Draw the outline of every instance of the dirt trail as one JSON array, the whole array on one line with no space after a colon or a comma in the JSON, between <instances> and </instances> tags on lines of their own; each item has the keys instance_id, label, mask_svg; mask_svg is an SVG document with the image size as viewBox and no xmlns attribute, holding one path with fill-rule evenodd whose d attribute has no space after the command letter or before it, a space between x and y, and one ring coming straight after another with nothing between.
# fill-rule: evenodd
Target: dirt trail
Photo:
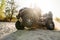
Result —
<instances>
[{"instance_id":1,"label":"dirt trail","mask_svg":"<svg viewBox=\"0 0 60 40\"><path fill-rule=\"evenodd\" d=\"M36 40L39 40L40 39L40 40L58 40L59 39L60 40L60 32L59 31L60 31L60 23L54 20L55 28L57 31L48 31L48 30L35 30L35 31L16 31L16 29L15 29L15 23L8 23L8 22L6 22L4 23L4 22L0 22L0 37L4 37L2 40L5 40L5 39L7 40L12 40L12 39L15 39L18 40L18 39L24 40L25 39L26 40L27 39L27 40L30 40L31 38L33 38L33 40L37 39ZM15 33L12 32L16 31ZM5 35L6 37L3 36ZM10 34L9 36L8 34ZM6 36L7 34L8 36ZM37 35L40 34L40 35ZM22 36L19 35L22 35ZM47 36L47 37L44 37ZM53 38L53 39L50 39ZM34 35L32 36L32 35ZM25 37L25 36L27 36ZM20 37L22 37L20 38ZM29 38L29 37L31 37ZM50 37L52 37L50 38ZM10 38L12 38L10 39ZM22 39L22 38L24 38ZM45 38L47 38L45 39ZM11 33L12 33L12 34ZM52 34L51 33L52 33ZM51 36L50 36L51 35ZM55 36L54 36L55 35ZM55 36L56 36L56 37ZM58 38L57 37L58 37ZM6 39L7 38L7 39ZM26 39L25 38L26 38ZM28 38L28 39L27 38ZM56 38L56 39L55 39Z\"/></svg>"},{"instance_id":2,"label":"dirt trail","mask_svg":"<svg viewBox=\"0 0 60 40\"><path fill-rule=\"evenodd\" d=\"M15 32L9 35L8 35L1 39L0 40L60 40L60 31L56 31L44 30L35 30L31 31L30 29L30 31L24 30L19 30Z\"/></svg>"}]
</instances>

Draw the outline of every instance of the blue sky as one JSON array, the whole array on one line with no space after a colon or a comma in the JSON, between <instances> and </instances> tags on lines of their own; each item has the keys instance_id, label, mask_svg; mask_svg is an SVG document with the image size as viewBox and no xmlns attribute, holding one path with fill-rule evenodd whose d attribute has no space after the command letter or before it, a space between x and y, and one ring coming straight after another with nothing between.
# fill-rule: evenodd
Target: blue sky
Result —
<instances>
[{"instance_id":1,"label":"blue sky","mask_svg":"<svg viewBox=\"0 0 60 40\"><path fill-rule=\"evenodd\" d=\"M49 13L47 12L52 11L53 15L53 17L60 17L60 0L15 0L16 4L19 6L18 9L18 10L22 8L23 7L32 7L32 8L36 7L40 8L43 14L45 13Z\"/></svg>"}]
</instances>

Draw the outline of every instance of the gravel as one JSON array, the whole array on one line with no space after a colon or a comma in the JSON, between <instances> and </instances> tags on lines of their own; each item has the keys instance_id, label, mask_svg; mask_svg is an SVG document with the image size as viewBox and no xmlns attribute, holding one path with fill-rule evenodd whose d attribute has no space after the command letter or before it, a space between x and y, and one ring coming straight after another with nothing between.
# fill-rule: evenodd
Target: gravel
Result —
<instances>
[{"instance_id":1,"label":"gravel","mask_svg":"<svg viewBox=\"0 0 60 40\"><path fill-rule=\"evenodd\" d=\"M15 24L14 22L0 22L0 38L11 33L16 31Z\"/></svg>"},{"instance_id":2,"label":"gravel","mask_svg":"<svg viewBox=\"0 0 60 40\"><path fill-rule=\"evenodd\" d=\"M28 30L30 31L26 30L19 30L17 31L12 33L6 36L1 39L0 40L60 40L60 31L47 30Z\"/></svg>"}]
</instances>

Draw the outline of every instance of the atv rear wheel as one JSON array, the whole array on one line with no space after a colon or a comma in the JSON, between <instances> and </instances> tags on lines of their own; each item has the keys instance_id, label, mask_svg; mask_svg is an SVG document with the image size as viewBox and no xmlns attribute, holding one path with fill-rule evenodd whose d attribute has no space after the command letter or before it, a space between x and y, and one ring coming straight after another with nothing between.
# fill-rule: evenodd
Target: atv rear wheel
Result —
<instances>
[{"instance_id":1,"label":"atv rear wheel","mask_svg":"<svg viewBox=\"0 0 60 40\"><path fill-rule=\"evenodd\" d=\"M54 22L49 22L51 23L47 23L47 29L50 30L54 30Z\"/></svg>"}]
</instances>

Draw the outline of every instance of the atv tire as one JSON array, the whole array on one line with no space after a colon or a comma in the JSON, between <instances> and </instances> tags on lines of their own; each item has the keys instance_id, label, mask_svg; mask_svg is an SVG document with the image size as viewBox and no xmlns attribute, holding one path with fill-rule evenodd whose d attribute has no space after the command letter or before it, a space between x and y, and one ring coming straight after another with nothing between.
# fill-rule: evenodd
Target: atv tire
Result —
<instances>
[{"instance_id":1,"label":"atv tire","mask_svg":"<svg viewBox=\"0 0 60 40\"><path fill-rule=\"evenodd\" d=\"M47 26L46 26L48 30L54 30L54 22L50 22L52 23L47 23Z\"/></svg>"},{"instance_id":2,"label":"atv tire","mask_svg":"<svg viewBox=\"0 0 60 40\"><path fill-rule=\"evenodd\" d=\"M24 27L20 21L17 21L15 24L16 29L19 30L24 30Z\"/></svg>"}]
</instances>

